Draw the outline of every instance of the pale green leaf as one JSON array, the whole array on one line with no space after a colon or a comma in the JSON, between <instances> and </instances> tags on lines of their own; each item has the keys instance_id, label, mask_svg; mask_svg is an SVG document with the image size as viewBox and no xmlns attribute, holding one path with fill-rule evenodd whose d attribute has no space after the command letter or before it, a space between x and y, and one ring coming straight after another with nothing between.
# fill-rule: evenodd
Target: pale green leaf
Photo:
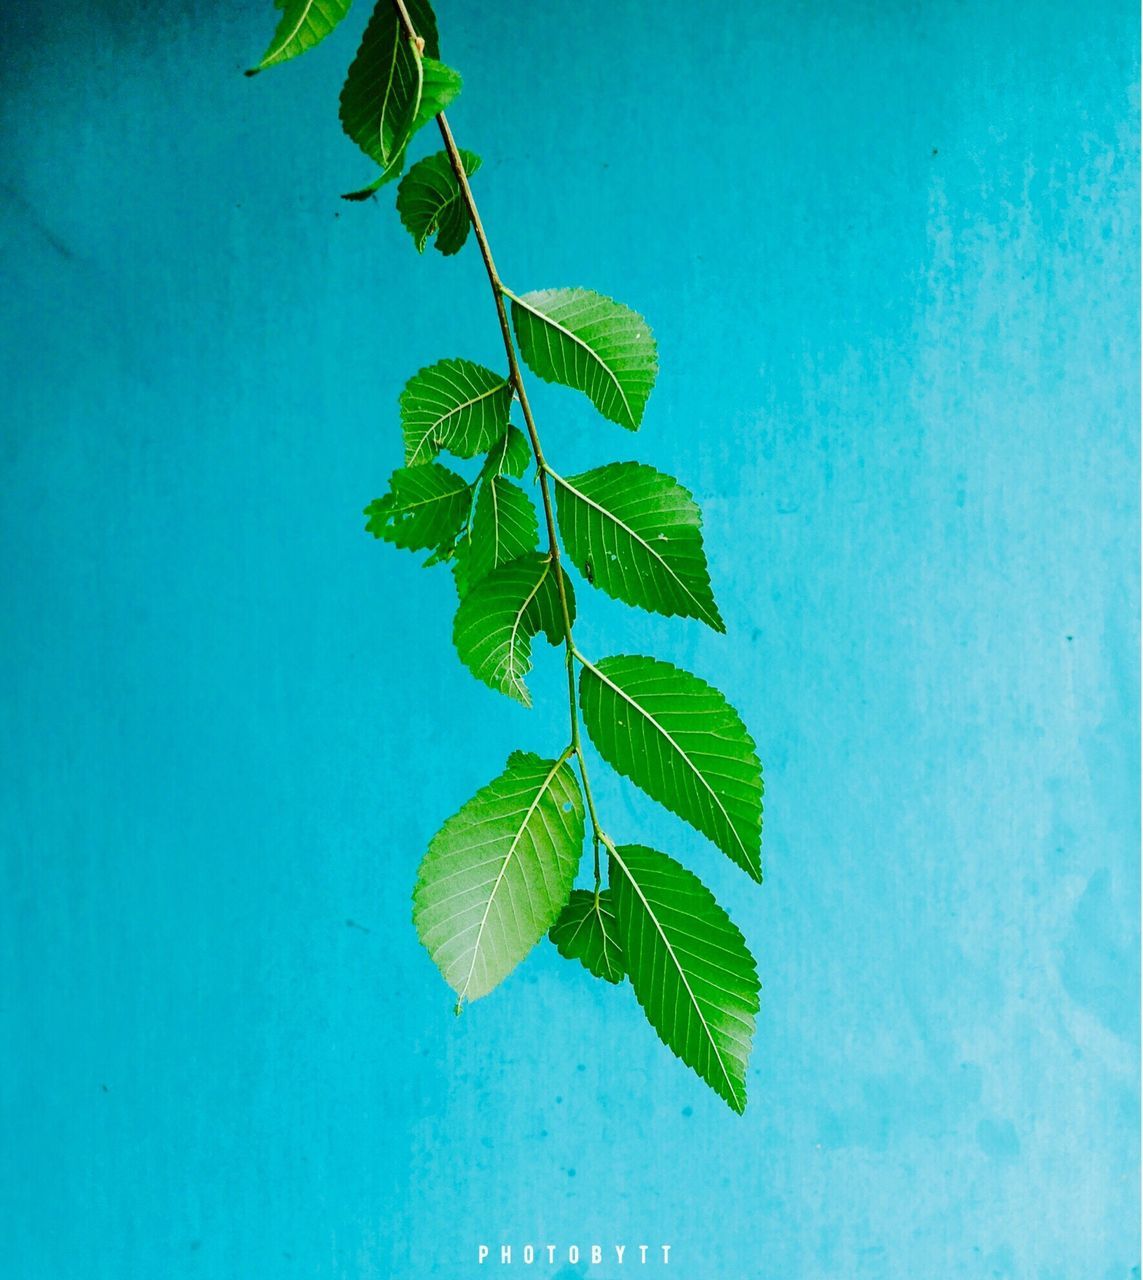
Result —
<instances>
[{"instance_id":1,"label":"pale green leaf","mask_svg":"<svg viewBox=\"0 0 1143 1280\"><path fill-rule=\"evenodd\" d=\"M637 998L662 1041L739 1114L746 1106L746 1071L759 1004L760 986L754 961L742 935L700 880L674 860L647 847L630 845L615 848L609 860L609 878L626 966Z\"/></svg>"},{"instance_id":2,"label":"pale green leaf","mask_svg":"<svg viewBox=\"0 0 1143 1280\"><path fill-rule=\"evenodd\" d=\"M507 427L512 398L511 386L503 376L470 361L447 359L422 369L409 380L400 397L401 419L407 465L415 466L432 459L441 448L462 457L471 457L490 448L501 438Z\"/></svg>"},{"instance_id":3,"label":"pale green leaf","mask_svg":"<svg viewBox=\"0 0 1143 1280\"><path fill-rule=\"evenodd\" d=\"M422 466L398 469L391 475L389 492L365 508L367 531L400 547L413 550L447 547L459 534L470 505L471 488L464 479L439 464L432 463Z\"/></svg>"},{"instance_id":4,"label":"pale green leaf","mask_svg":"<svg viewBox=\"0 0 1143 1280\"><path fill-rule=\"evenodd\" d=\"M616 599L660 613L699 618L721 633L725 628L714 601L702 542L700 510L689 492L675 480L646 465L630 462L612 464L565 479L553 473L559 526L571 560L589 580Z\"/></svg>"},{"instance_id":5,"label":"pale green leaf","mask_svg":"<svg viewBox=\"0 0 1143 1280\"><path fill-rule=\"evenodd\" d=\"M528 554L493 571L473 588L460 603L454 622L453 639L460 658L478 679L529 707L532 703L523 679L531 668L531 643L542 630L552 645L561 644L564 634L556 571L547 555ZM569 610L574 615L574 599L565 576Z\"/></svg>"},{"instance_id":6,"label":"pale green leaf","mask_svg":"<svg viewBox=\"0 0 1143 1280\"><path fill-rule=\"evenodd\" d=\"M257 66L246 74L252 75L273 65L287 61L314 47L327 37L349 12L351 0L275 0L275 6L282 14L272 40Z\"/></svg>"},{"instance_id":7,"label":"pale green leaf","mask_svg":"<svg viewBox=\"0 0 1143 1280\"><path fill-rule=\"evenodd\" d=\"M583 391L606 418L634 431L639 425L658 370L656 347L652 333L643 318L627 307L590 290L575 288L539 291L512 298L513 322L523 357L538 377Z\"/></svg>"},{"instance_id":8,"label":"pale green leaf","mask_svg":"<svg viewBox=\"0 0 1143 1280\"><path fill-rule=\"evenodd\" d=\"M585 813L578 785L568 764L516 751L509 759L504 773L482 789L451 818L432 841L419 870L414 893L413 919L420 939L460 1002L482 997L503 980L553 924L570 893L582 851Z\"/></svg>"},{"instance_id":9,"label":"pale green leaf","mask_svg":"<svg viewBox=\"0 0 1143 1280\"><path fill-rule=\"evenodd\" d=\"M605 889L597 894L593 891L575 890L549 933L550 939L565 958L579 960L592 974L614 984L622 983L625 973L624 962L611 893Z\"/></svg>"},{"instance_id":10,"label":"pale green leaf","mask_svg":"<svg viewBox=\"0 0 1143 1280\"><path fill-rule=\"evenodd\" d=\"M532 460L531 448L527 439L519 429L510 425L502 437L490 448L481 473L483 477L503 474L522 478Z\"/></svg>"},{"instance_id":11,"label":"pale green leaf","mask_svg":"<svg viewBox=\"0 0 1143 1280\"><path fill-rule=\"evenodd\" d=\"M418 252L422 252L430 239L436 235L435 247L444 255L454 254L464 245L471 224L460 187L446 152L441 151L416 162L402 180L397 193L397 209L403 223L412 236ZM459 153L466 173L470 176L480 168L480 158L470 151L462 149Z\"/></svg>"},{"instance_id":12,"label":"pale green leaf","mask_svg":"<svg viewBox=\"0 0 1143 1280\"><path fill-rule=\"evenodd\" d=\"M482 481L477 499L471 529L456 543L455 576L459 595L464 598L472 587L497 568L537 548L539 540L538 519L535 505L518 486L501 476L493 476Z\"/></svg>"},{"instance_id":13,"label":"pale green leaf","mask_svg":"<svg viewBox=\"0 0 1143 1280\"><path fill-rule=\"evenodd\" d=\"M340 116L345 133L371 158L386 170L401 156L418 118L423 86L422 58L405 34L391 0L378 0L340 95ZM440 58L435 18L428 0L408 0L407 7L415 29L425 42L424 54L433 59Z\"/></svg>"},{"instance_id":14,"label":"pale green leaf","mask_svg":"<svg viewBox=\"0 0 1143 1280\"><path fill-rule=\"evenodd\" d=\"M760 856L763 782L754 744L739 715L718 690L692 674L664 662L641 656L614 656L595 664L585 663L580 682L580 701L587 730L603 758L657 801L702 832L757 881L761 881Z\"/></svg>"}]
</instances>

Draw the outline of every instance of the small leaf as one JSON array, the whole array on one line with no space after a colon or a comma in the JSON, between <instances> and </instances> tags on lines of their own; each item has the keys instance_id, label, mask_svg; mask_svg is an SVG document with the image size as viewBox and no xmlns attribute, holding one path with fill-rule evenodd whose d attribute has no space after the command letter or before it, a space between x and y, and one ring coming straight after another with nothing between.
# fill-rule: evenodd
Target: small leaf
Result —
<instances>
[{"instance_id":1,"label":"small leaf","mask_svg":"<svg viewBox=\"0 0 1143 1280\"><path fill-rule=\"evenodd\" d=\"M471 588L495 569L537 548L539 540L538 519L534 504L518 486L503 477L494 476L482 482L469 535L458 542L456 550L455 576L459 595L463 599Z\"/></svg>"},{"instance_id":2,"label":"small leaf","mask_svg":"<svg viewBox=\"0 0 1143 1280\"><path fill-rule=\"evenodd\" d=\"M397 197L397 209L403 223L412 236L418 252L422 252L431 237L436 234L436 248L444 255L457 253L467 238L470 220L460 187L446 152L440 151L417 162L401 181ZM466 172L470 177L480 168L480 158L470 151L460 150L460 156Z\"/></svg>"},{"instance_id":3,"label":"small leaf","mask_svg":"<svg viewBox=\"0 0 1143 1280\"><path fill-rule=\"evenodd\" d=\"M400 175L404 167L408 142L421 128L438 114L446 109L460 92L462 85L461 77L454 69L432 58L421 57L422 82L420 102L414 123L400 152L373 182L362 189L344 194L342 198L348 201L362 201L370 197L381 187Z\"/></svg>"},{"instance_id":4,"label":"small leaf","mask_svg":"<svg viewBox=\"0 0 1143 1280\"><path fill-rule=\"evenodd\" d=\"M392 0L378 0L346 79L340 98L340 116L345 133L371 158L388 170L403 152L417 122L423 88L422 58L405 34ZM407 0L408 11L418 35L425 40L424 53L431 59L440 57L435 18L428 0Z\"/></svg>"},{"instance_id":5,"label":"small leaf","mask_svg":"<svg viewBox=\"0 0 1143 1280\"><path fill-rule=\"evenodd\" d=\"M567 479L553 475L559 525L571 560L592 582L614 598L662 614L696 617L720 632L726 630L714 602L701 535L701 514L690 493L678 482L648 466L631 462L611 464Z\"/></svg>"},{"instance_id":6,"label":"small leaf","mask_svg":"<svg viewBox=\"0 0 1143 1280\"><path fill-rule=\"evenodd\" d=\"M746 1106L746 1070L759 1003L759 983L755 964L742 935L700 880L674 860L647 847L631 845L617 847L609 860L609 877L626 965L637 998L662 1041L739 1114Z\"/></svg>"},{"instance_id":7,"label":"small leaf","mask_svg":"<svg viewBox=\"0 0 1143 1280\"><path fill-rule=\"evenodd\" d=\"M532 703L523 679L531 668L531 641L542 630L553 646L563 641L563 621L554 567L546 555L526 555L491 572L464 597L455 616L453 638L460 658L478 679L529 707ZM574 601L566 577L569 611L574 616Z\"/></svg>"},{"instance_id":8,"label":"small leaf","mask_svg":"<svg viewBox=\"0 0 1143 1280\"><path fill-rule=\"evenodd\" d=\"M505 433L489 451L481 473L483 477L501 474L522 478L532 460L531 448L527 439L519 429L510 425Z\"/></svg>"},{"instance_id":9,"label":"small leaf","mask_svg":"<svg viewBox=\"0 0 1143 1280\"><path fill-rule=\"evenodd\" d=\"M430 461L441 448L467 459L492 447L507 429L512 397L511 387L505 377L467 360L447 359L422 369L409 380L400 396L400 405L406 464L411 467Z\"/></svg>"},{"instance_id":10,"label":"small leaf","mask_svg":"<svg viewBox=\"0 0 1143 1280\"><path fill-rule=\"evenodd\" d=\"M598 894L587 890L574 890L559 918L550 930L550 939L565 958L578 960L594 975L614 984L621 984L626 973L611 893L605 889Z\"/></svg>"},{"instance_id":11,"label":"small leaf","mask_svg":"<svg viewBox=\"0 0 1143 1280\"><path fill-rule=\"evenodd\" d=\"M419 870L414 893L413 920L422 943L460 1000L474 1000L490 992L519 962L554 923L570 892L582 852L585 808L570 766L516 751L509 759L504 773L482 789L451 818L432 841Z\"/></svg>"},{"instance_id":12,"label":"small leaf","mask_svg":"<svg viewBox=\"0 0 1143 1280\"><path fill-rule=\"evenodd\" d=\"M282 16L269 46L256 67L248 71L246 75L253 75L267 67L287 61L314 47L327 37L349 12L351 0L275 0L275 7L282 11Z\"/></svg>"},{"instance_id":13,"label":"small leaf","mask_svg":"<svg viewBox=\"0 0 1143 1280\"><path fill-rule=\"evenodd\" d=\"M365 508L367 531L402 548L414 550L443 548L458 536L469 508L471 488L461 477L439 464L397 469L391 476L389 492Z\"/></svg>"},{"instance_id":14,"label":"small leaf","mask_svg":"<svg viewBox=\"0 0 1143 1280\"><path fill-rule=\"evenodd\" d=\"M585 392L605 418L633 430L638 427L658 371L655 341L647 324L636 312L598 293L578 288L539 291L512 298L512 319L522 354L531 369L541 378Z\"/></svg>"},{"instance_id":15,"label":"small leaf","mask_svg":"<svg viewBox=\"0 0 1143 1280\"><path fill-rule=\"evenodd\" d=\"M614 656L593 665L585 662L580 681L580 701L587 730L604 760L648 794L705 835L756 881L761 881L760 855L763 787L760 766L752 740L736 711L719 691L691 673L643 656Z\"/></svg>"}]
</instances>

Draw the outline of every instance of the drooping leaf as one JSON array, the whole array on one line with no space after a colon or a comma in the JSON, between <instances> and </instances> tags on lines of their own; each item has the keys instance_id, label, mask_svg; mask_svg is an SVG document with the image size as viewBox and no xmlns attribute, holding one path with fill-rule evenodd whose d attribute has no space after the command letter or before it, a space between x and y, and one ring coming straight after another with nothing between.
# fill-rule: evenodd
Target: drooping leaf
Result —
<instances>
[{"instance_id":1,"label":"drooping leaf","mask_svg":"<svg viewBox=\"0 0 1143 1280\"><path fill-rule=\"evenodd\" d=\"M517 751L509 757L505 771L468 801L434 838L420 866L414 893L413 920L421 941L460 1001L474 1000L490 992L519 962L554 923L571 890L584 841L584 810L579 788L569 765Z\"/></svg>"},{"instance_id":2,"label":"drooping leaf","mask_svg":"<svg viewBox=\"0 0 1143 1280\"><path fill-rule=\"evenodd\" d=\"M489 451L482 469L482 476L487 477L500 474L509 475L519 478L523 477L532 460L531 448L525 435L514 426L510 425L505 433Z\"/></svg>"},{"instance_id":3,"label":"drooping leaf","mask_svg":"<svg viewBox=\"0 0 1143 1280\"><path fill-rule=\"evenodd\" d=\"M476 503L471 529L456 545L455 576L459 595L463 599L471 588L495 569L537 549L539 541L538 519L535 505L518 486L501 476L493 476L482 483Z\"/></svg>"},{"instance_id":4,"label":"drooping leaf","mask_svg":"<svg viewBox=\"0 0 1143 1280\"><path fill-rule=\"evenodd\" d=\"M436 236L435 247L444 255L457 253L465 242L471 223L460 187L446 152L442 150L417 162L402 179L398 190L397 209L403 223L412 236L418 251L422 253L430 238ZM480 168L480 158L470 151L461 150L459 154L466 173L471 176Z\"/></svg>"},{"instance_id":5,"label":"drooping leaf","mask_svg":"<svg viewBox=\"0 0 1143 1280\"><path fill-rule=\"evenodd\" d=\"M586 890L575 890L548 935L565 958L578 960L594 975L614 984L622 983L625 975L622 947L619 938L611 892L605 888L599 894Z\"/></svg>"},{"instance_id":6,"label":"drooping leaf","mask_svg":"<svg viewBox=\"0 0 1143 1280\"><path fill-rule=\"evenodd\" d=\"M340 116L345 133L385 171L401 156L417 121L423 89L422 57L405 34L392 0L378 0L342 89L340 99ZM431 59L439 59L439 45L434 14L427 0L407 0L408 11L418 35L424 39L424 54Z\"/></svg>"},{"instance_id":7,"label":"drooping leaf","mask_svg":"<svg viewBox=\"0 0 1143 1280\"><path fill-rule=\"evenodd\" d=\"M706 835L756 881L761 881L760 855L763 783L753 741L735 710L718 690L692 674L664 662L641 656L615 656L584 666L579 686L584 722L595 746L607 762L653 798Z\"/></svg>"},{"instance_id":8,"label":"drooping leaf","mask_svg":"<svg viewBox=\"0 0 1143 1280\"><path fill-rule=\"evenodd\" d=\"M656 345L650 329L641 316L623 305L592 291L575 288L537 291L512 299L513 322L523 357L538 377L583 391L606 418L634 431L639 425L658 370Z\"/></svg>"},{"instance_id":9,"label":"drooping leaf","mask_svg":"<svg viewBox=\"0 0 1143 1280\"><path fill-rule=\"evenodd\" d=\"M759 1003L759 983L755 963L739 930L696 876L668 856L643 846L628 845L617 848L609 859L609 878L626 965L636 996L662 1041L738 1113L746 1106L746 1070Z\"/></svg>"},{"instance_id":10,"label":"drooping leaf","mask_svg":"<svg viewBox=\"0 0 1143 1280\"><path fill-rule=\"evenodd\" d=\"M450 67L430 57L421 57L422 80L420 102L412 128L401 151L383 170L374 181L364 188L344 194L342 198L348 201L362 201L370 197L381 187L399 176L404 168L408 143L421 128L450 105L461 90L462 82L460 74Z\"/></svg>"},{"instance_id":11,"label":"drooping leaf","mask_svg":"<svg viewBox=\"0 0 1143 1280\"><path fill-rule=\"evenodd\" d=\"M423 466L397 469L391 476L389 492L374 501L365 509L367 531L400 547L413 550L443 548L457 538L469 508L471 488L464 479L439 464L431 463Z\"/></svg>"},{"instance_id":12,"label":"drooping leaf","mask_svg":"<svg viewBox=\"0 0 1143 1280\"><path fill-rule=\"evenodd\" d=\"M492 447L507 429L512 397L511 387L506 378L482 366L466 360L447 359L422 369L409 380L400 397L401 416L407 466L415 466L430 460L443 448L461 457L471 457Z\"/></svg>"},{"instance_id":13,"label":"drooping leaf","mask_svg":"<svg viewBox=\"0 0 1143 1280\"><path fill-rule=\"evenodd\" d=\"M460 658L478 679L529 707L532 703L523 679L531 667L531 641L542 630L553 646L563 641L563 623L555 568L547 556L538 554L525 555L491 572L462 599L454 621L453 639ZM574 618L574 599L565 576L569 610Z\"/></svg>"},{"instance_id":14,"label":"drooping leaf","mask_svg":"<svg viewBox=\"0 0 1143 1280\"><path fill-rule=\"evenodd\" d=\"M721 633L725 628L714 601L702 542L700 510L689 492L675 480L646 465L630 462L612 464L566 479L553 475L559 525L571 560L590 581L615 598L659 613L699 618Z\"/></svg>"},{"instance_id":15,"label":"drooping leaf","mask_svg":"<svg viewBox=\"0 0 1143 1280\"><path fill-rule=\"evenodd\" d=\"M282 14L270 44L256 67L246 73L252 75L273 65L287 61L314 47L327 37L348 13L352 0L275 0L275 6Z\"/></svg>"}]
</instances>

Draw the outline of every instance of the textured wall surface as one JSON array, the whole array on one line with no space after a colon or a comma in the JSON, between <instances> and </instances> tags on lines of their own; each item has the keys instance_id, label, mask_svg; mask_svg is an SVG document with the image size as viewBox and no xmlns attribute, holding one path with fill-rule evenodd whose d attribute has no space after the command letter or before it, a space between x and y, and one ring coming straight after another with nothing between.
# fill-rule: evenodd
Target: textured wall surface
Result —
<instances>
[{"instance_id":1,"label":"textured wall surface","mask_svg":"<svg viewBox=\"0 0 1143 1280\"><path fill-rule=\"evenodd\" d=\"M397 463L396 394L411 371L446 354L497 362L497 336L476 254L418 260L389 204L346 206L336 196L371 176L336 124L336 94L365 14L299 64L245 80L273 25L269 4L32 2L7 14L2 61L0 216L3 585L0 778L0 1271L16 1280L290 1276L470 1280L478 1242L672 1243L671 1273L694 1280L1138 1277L1138 174L1136 8L1125 0L754 3L439 1L445 54L467 77L453 125L486 160L476 185L506 279L517 289L585 283L637 306L657 329L663 371L638 438L600 421L574 393L537 387L546 447L562 468L637 456L679 476L701 497L729 638L628 610L582 589L582 644L593 652L649 650L718 680L755 730L767 769L766 885L758 890L692 832L614 782L599 784L614 835L653 842L694 864L742 926L759 958L765 989L745 1119L735 1118L657 1043L627 988L603 988L543 945L498 993L460 1018L408 922L411 877L429 836L517 745L548 752L564 742L559 661L544 660L533 714L475 684L450 650L451 582L363 535L359 513Z\"/></svg>"}]
</instances>

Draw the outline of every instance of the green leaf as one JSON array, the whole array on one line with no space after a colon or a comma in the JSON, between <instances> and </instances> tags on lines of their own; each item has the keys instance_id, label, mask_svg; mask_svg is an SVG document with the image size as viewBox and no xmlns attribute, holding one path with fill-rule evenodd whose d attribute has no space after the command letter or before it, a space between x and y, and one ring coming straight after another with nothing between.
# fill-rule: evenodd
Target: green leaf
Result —
<instances>
[{"instance_id":1,"label":"green leaf","mask_svg":"<svg viewBox=\"0 0 1143 1280\"><path fill-rule=\"evenodd\" d=\"M609 863L609 878L626 965L637 998L662 1041L739 1114L746 1106L746 1070L759 1002L760 987L755 964L742 935L700 880L672 858L644 846L626 845L613 850Z\"/></svg>"},{"instance_id":2,"label":"green leaf","mask_svg":"<svg viewBox=\"0 0 1143 1280\"><path fill-rule=\"evenodd\" d=\"M523 556L491 572L463 598L454 620L453 639L460 658L478 679L529 707L532 703L523 679L531 668L531 640L542 630L553 646L563 641L563 622L554 567L548 557L539 553ZM574 600L565 576L569 610L574 618Z\"/></svg>"},{"instance_id":3,"label":"green leaf","mask_svg":"<svg viewBox=\"0 0 1143 1280\"><path fill-rule=\"evenodd\" d=\"M594 665L585 662L580 681L580 701L587 730L603 758L657 801L702 832L757 881L761 881L760 854L763 785L753 741L737 713L718 690L692 674L664 662L641 656L614 656Z\"/></svg>"},{"instance_id":4,"label":"green leaf","mask_svg":"<svg viewBox=\"0 0 1143 1280\"><path fill-rule=\"evenodd\" d=\"M482 477L503 474L522 478L532 460L531 448L527 439L521 431L510 425L505 433L489 451L481 473Z\"/></svg>"},{"instance_id":5,"label":"green leaf","mask_svg":"<svg viewBox=\"0 0 1143 1280\"><path fill-rule=\"evenodd\" d=\"M392 0L378 0L340 95L340 116L345 133L371 158L386 170L401 156L418 119L423 87L422 59L404 33ZM439 58L439 46L434 14L427 0L408 0L407 8L417 34L425 40L424 54L433 59Z\"/></svg>"},{"instance_id":6,"label":"green leaf","mask_svg":"<svg viewBox=\"0 0 1143 1280\"><path fill-rule=\"evenodd\" d=\"M413 921L423 944L460 1001L481 998L503 980L553 924L568 897L582 852L585 811L578 786L569 765L516 751L509 759L504 773L482 789L450 819L432 841L419 870L414 893Z\"/></svg>"},{"instance_id":7,"label":"green leaf","mask_svg":"<svg viewBox=\"0 0 1143 1280\"><path fill-rule=\"evenodd\" d=\"M467 459L492 447L507 429L512 397L511 386L503 376L470 361L447 359L422 369L408 381L400 397L401 420L406 464L411 467L430 461L441 448Z\"/></svg>"},{"instance_id":8,"label":"green leaf","mask_svg":"<svg viewBox=\"0 0 1143 1280\"><path fill-rule=\"evenodd\" d=\"M397 209L403 223L412 236L418 251L422 253L431 236L436 235L435 247L444 255L457 253L465 242L471 223L462 193L446 152L440 151L417 162L401 181L397 197ZM460 155L466 173L471 176L480 168L480 158L470 151L460 150Z\"/></svg>"},{"instance_id":9,"label":"green leaf","mask_svg":"<svg viewBox=\"0 0 1143 1280\"><path fill-rule=\"evenodd\" d=\"M553 474L559 525L571 560L590 581L610 595L629 604L668 615L682 615L700 619L721 633L725 628L714 601L702 542L700 510L689 492L675 480L646 465L630 462L612 464L566 479Z\"/></svg>"},{"instance_id":10,"label":"green leaf","mask_svg":"<svg viewBox=\"0 0 1143 1280\"><path fill-rule=\"evenodd\" d=\"M538 519L534 504L518 486L503 477L494 476L482 482L469 535L458 542L456 550L455 573L458 592L463 600L471 588L495 569L537 548L539 541Z\"/></svg>"},{"instance_id":11,"label":"green leaf","mask_svg":"<svg viewBox=\"0 0 1143 1280\"><path fill-rule=\"evenodd\" d=\"M365 508L367 531L402 548L414 550L443 548L458 536L469 508L471 489L464 479L439 464L432 463L422 466L398 469L391 475L389 492Z\"/></svg>"},{"instance_id":12,"label":"green leaf","mask_svg":"<svg viewBox=\"0 0 1143 1280\"><path fill-rule=\"evenodd\" d=\"M583 391L606 418L634 431L639 425L658 370L655 340L642 316L599 293L577 288L539 291L512 298L513 322L523 357L538 377Z\"/></svg>"},{"instance_id":13,"label":"green leaf","mask_svg":"<svg viewBox=\"0 0 1143 1280\"><path fill-rule=\"evenodd\" d=\"M587 890L575 890L550 932L550 939L565 958L578 960L594 975L614 984L622 983L625 975L622 947L618 937L617 926L611 892L605 889L598 894Z\"/></svg>"},{"instance_id":14,"label":"green leaf","mask_svg":"<svg viewBox=\"0 0 1143 1280\"><path fill-rule=\"evenodd\" d=\"M404 168L408 142L423 126L448 107L461 90L462 82L460 75L452 68L432 58L422 57L421 62L422 78L421 97L415 120L404 146L399 153L373 182L359 190L343 194L342 198L348 201L362 201L370 197L382 186L399 176Z\"/></svg>"},{"instance_id":15,"label":"green leaf","mask_svg":"<svg viewBox=\"0 0 1143 1280\"><path fill-rule=\"evenodd\" d=\"M314 47L327 37L349 12L351 0L275 0L275 7L283 12L272 40L257 66L246 73L252 75L267 67L287 61Z\"/></svg>"}]
</instances>

